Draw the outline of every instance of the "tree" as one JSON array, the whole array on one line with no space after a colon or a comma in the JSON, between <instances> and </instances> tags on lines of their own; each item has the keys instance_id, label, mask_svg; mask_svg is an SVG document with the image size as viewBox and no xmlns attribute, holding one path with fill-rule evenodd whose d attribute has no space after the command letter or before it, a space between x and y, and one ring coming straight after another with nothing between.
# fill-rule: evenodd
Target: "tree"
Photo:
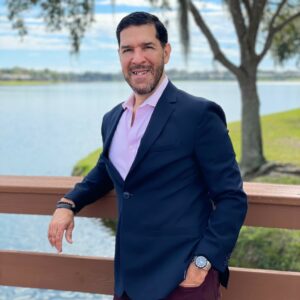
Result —
<instances>
[{"instance_id":1,"label":"tree","mask_svg":"<svg viewBox=\"0 0 300 300\"><path fill-rule=\"evenodd\" d=\"M202 33L207 39L215 60L222 64L227 69L234 74L237 80L241 91L242 109L242 152L240 165L244 177L252 174L259 170L266 162L263 151L262 134L260 122L259 105L260 103L257 88L257 73L259 65L271 47L273 56L281 63L299 53L300 47L300 27L296 25L300 18L300 0L294 0L269 1L265 0L224 0L229 12L233 23L239 45L240 57L240 61L239 65L234 64L225 54L221 49L216 38L205 21L200 11L195 5L196 1L186 0L178 0L178 8L180 19L180 27L181 39L185 47L185 53L188 53L189 36L188 23L189 14L191 14L195 22ZM169 5L169 1L152 0L151 2L162 7ZM262 45L261 50L257 50L259 41Z\"/></svg>"},{"instance_id":2,"label":"tree","mask_svg":"<svg viewBox=\"0 0 300 300\"><path fill-rule=\"evenodd\" d=\"M215 59L236 76L241 91L242 109L242 152L240 166L244 176L251 175L260 169L266 162L263 151L262 135L259 110L260 103L257 88L257 73L259 65L272 46L272 55L281 63L299 53L300 45L300 28L299 24L300 12L300 0L224 0L234 26L239 46L240 56L240 61L238 65L232 62L221 49L218 41L210 29L196 5L197 0L177 0L180 19L180 36L184 46L185 54L188 54L189 44L189 37L188 20L191 15L199 29L206 38ZM12 22L14 27L18 29L21 35L27 33L22 17L22 13L29 9L40 6L42 16L48 28L53 29L68 28L71 36L73 49L79 51L80 42L87 28L93 21L94 0L68 0L64 1L46 0L6 0L9 12L9 18ZM170 7L170 0L149 0L151 4L166 8ZM112 5L117 1L111 1Z\"/></svg>"}]
</instances>

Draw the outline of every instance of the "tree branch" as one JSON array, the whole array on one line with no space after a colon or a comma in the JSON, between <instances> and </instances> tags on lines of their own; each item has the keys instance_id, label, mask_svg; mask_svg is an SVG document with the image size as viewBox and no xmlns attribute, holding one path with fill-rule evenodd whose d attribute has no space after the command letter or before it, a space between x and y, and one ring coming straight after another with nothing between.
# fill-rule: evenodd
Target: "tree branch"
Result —
<instances>
[{"instance_id":1,"label":"tree branch","mask_svg":"<svg viewBox=\"0 0 300 300\"><path fill-rule=\"evenodd\" d=\"M195 5L190 0L189 4L189 8L193 16L196 23L206 38L214 55L214 58L217 60L233 73L236 75L239 75L241 71L238 67L228 60L220 48L218 43L217 41L208 27L205 22L200 13L197 9Z\"/></svg>"},{"instance_id":2,"label":"tree branch","mask_svg":"<svg viewBox=\"0 0 300 300\"><path fill-rule=\"evenodd\" d=\"M178 0L179 6L179 30L181 39L183 46L184 54L186 61L189 51L189 46L190 42L189 29L188 14L189 10L188 5L188 1L186 0Z\"/></svg>"},{"instance_id":3,"label":"tree branch","mask_svg":"<svg viewBox=\"0 0 300 300\"><path fill-rule=\"evenodd\" d=\"M296 19L300 17L300 10L299 12L291 16L285 20L280 24L275 27L270 28L269 31L264 47L260 54L258 56L259 61L261 61L271 46L273 39L276 33L280 31L287 25Z\"/></svg>"},{"instance_id":4,"label":"tree branch","mask_svg":"<svg viewBox=\"0 0 300 300\"><path fill-rule=\"evenodd\" d=\"M274 28L275 31L277 32L282 30L285 26L293 21L297 18L300 17L300 11L295 14L291 16L285 20L280 24L275 27Z\"/></svg>"},{"instance_id":5,"label":"tree branch","mask_svg":"<svg viewBox=\"0 0 300 300\"><path fill-rule=\"evenodd\" d=\"M240 47L246 46L245 45L245 37L247 30L242 13L239 0L230 0L229 3L229 9L232 16L232 18L237 36L239 41Z\"/></svg>"},{"instance_id":6,"label":"tree branch","mask_svg":"<svg viewBox=\"0 0 300 300\"><path fill-rule=\"evenodd\" d=\"M254 54L255 53L255 49L256 39L258 31L259 25L260 25L263 14L267 0L255 0L254 2L253 0L252 11L252 17L250 20L248 34L249 32L249 45L251 45L253 46L252 50Z\"/></svg>"},{"instance_id":7,"label":"tree branch","mask_svg":"<svg viewBox=\"0 0 300 300\"><path fill-rule=\"evenodd\" d=\"M283 7L286 3L289 0L283 0L278 6L276 11L273 16L269 24L269 28L271 29L275 23L276 19L279 15Z\"/></svg>"},{"instance_id":8,"label":"tree branch","mask_svg":"<svg viewBox=\"0 0 300 300\"><path fill-rule=\"evenodd\" d=\"M247 14L249 22L250 24L250 19L252 19L252 13L250 4L249 0L242 0L242 2L244 5L246 9Z\"/></svg>"}]
</instances>

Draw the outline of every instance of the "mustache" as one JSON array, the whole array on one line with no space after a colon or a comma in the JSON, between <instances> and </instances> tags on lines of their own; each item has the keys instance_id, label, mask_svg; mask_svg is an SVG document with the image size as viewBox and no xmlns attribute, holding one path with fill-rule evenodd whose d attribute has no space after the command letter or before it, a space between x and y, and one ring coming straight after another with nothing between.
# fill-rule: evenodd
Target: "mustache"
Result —
<instances>
[{"instance_id":1,"label":"mustache","mask_svg":"<svg viewBox=\"0 0 300 300\"><path fill-rule=\"evenodd\" d=\"M137 71L146 69L149 70L153 69L151 67L151 65L135 65L129 68L130 71Z\"/></svg>"}]
</instances>

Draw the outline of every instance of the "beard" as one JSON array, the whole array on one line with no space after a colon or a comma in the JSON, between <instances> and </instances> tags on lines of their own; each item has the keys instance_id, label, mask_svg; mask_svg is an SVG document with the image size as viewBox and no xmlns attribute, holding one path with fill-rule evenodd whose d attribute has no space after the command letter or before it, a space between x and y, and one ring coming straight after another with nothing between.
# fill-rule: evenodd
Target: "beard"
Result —
<instances>
[{"instance_id":1,"label":"beard","mask_svg":"<svg viewBox=\"0 0 300 300\"><path fill-rule=\"evenodd\" d=\"M135 93L139 95L145 95L150 93L154 91L158 84L161 78L164 71L164 63L163 58L159 66L155 67L142 65L137 65L129 69L129 73L123 75L126 81ZM142 84L135 83L133 78L132 80L132 68L136 71L146 69L148 69L150 74L152 75L150 79L146 82Z\"/></svg>"}]
</instances>

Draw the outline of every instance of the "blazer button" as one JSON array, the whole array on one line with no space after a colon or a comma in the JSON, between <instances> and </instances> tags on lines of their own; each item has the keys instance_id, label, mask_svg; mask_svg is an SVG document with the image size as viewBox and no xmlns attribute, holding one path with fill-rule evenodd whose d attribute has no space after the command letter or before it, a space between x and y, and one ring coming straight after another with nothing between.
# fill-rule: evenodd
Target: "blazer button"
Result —
<instances>
[{"instance_id":1,"label":"blazer button","mask_svg":"<svg viewBox=\"0 0 300 300\"><path fill-rule=\"evenodd\" d=\"M124 192L123 195L124 200L125 199L129 199L131 196L132 195L128 192Z\"/></svg>"}]
</instances>

